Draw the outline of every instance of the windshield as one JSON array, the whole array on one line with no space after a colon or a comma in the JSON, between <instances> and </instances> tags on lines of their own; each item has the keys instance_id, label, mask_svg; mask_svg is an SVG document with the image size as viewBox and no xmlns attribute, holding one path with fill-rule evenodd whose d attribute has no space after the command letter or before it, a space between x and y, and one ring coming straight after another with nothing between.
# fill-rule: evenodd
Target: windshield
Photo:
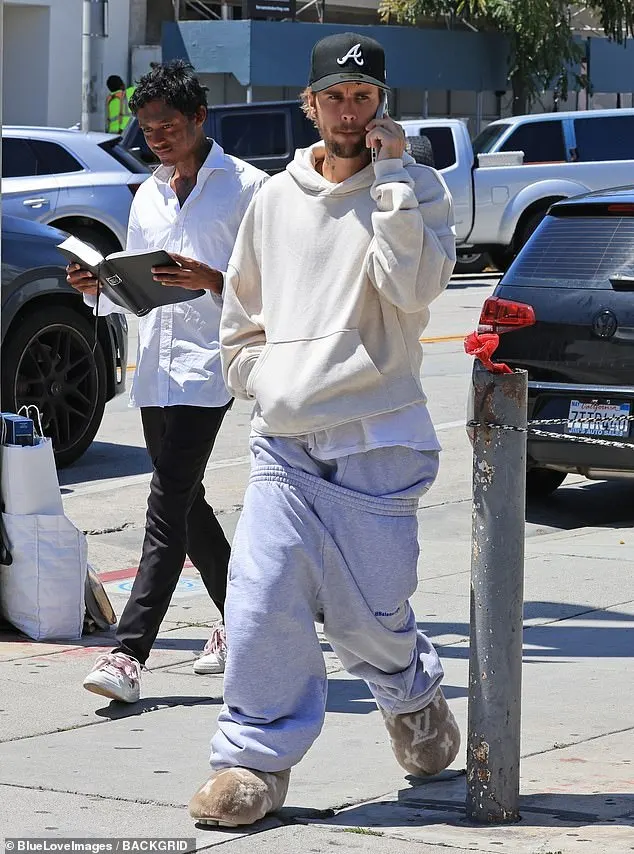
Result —
<instances>
[{"instance_id":1,"label":"windshield","mask_svg":"<svg viewBox=\"0 0 634 854\"><path fill-rule=\"evenodd\" d=\"M547 216L518 256L501 282L506 285L569 288L581 288L586 287L612 289L610 279L616 275L631 277L634 273L634 216L600 216L598 209L595 215L576 215L572 206L557 216Z\"/></svg>"},{"instance_id":2,"label":"windshield","mask_svg":"<svg viewBox=\"0 0 634 854\"><path fill-rule=\"evenodd\" d=\"M472 144L474 155L482 153L489 153L501 136L510 126L509 124L491 124L481 131L474 140Z\"/></svg>"}]
</instances>

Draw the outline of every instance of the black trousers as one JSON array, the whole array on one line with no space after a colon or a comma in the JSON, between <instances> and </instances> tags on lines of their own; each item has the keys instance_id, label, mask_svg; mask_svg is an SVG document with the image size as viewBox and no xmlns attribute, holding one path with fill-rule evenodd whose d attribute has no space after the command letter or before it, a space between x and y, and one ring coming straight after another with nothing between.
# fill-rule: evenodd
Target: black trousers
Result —
<instances>
[{"instance_id":1,"label":"black trousers","mask_svg":"<svg viewBox=\"0 0 634 854\"><path fill-rule=\"evenodd\" d=\"M230 546L212 508L206 501L202 480L219 428L231 404L220 408L184 406L141 408L141 415L146 444L153 463L153 473L148 501L144 542L139 567L129 599L119 620L116 635L118 645L114 651L124 653L144 664L149 655L179 579L187 554L200 574L210 596L220 613L224 612Z\"/></svg>"}]
</instances>

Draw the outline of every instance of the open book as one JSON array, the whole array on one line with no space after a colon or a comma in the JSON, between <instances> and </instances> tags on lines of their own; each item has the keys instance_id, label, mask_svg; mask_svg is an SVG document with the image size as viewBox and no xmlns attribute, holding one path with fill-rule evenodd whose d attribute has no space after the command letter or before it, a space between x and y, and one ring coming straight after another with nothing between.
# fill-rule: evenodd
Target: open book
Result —
<instances>
[{"instance_id":1,"label":"open book","mask_svg":"<svg viewBox=\"0 0 634 854\"><path fill-rule=\"evenodd\" d=\"M119 252L111 253L105 258L95 249L74 236L70 236L57 247L65 257L93 273L100 283L100 292L107 296L113 303L139 316L144 315L156 307L191 300L206 294L205 290L194 290L172 286L165 286L153 279L152 266L176 266L176 262L163 250L154 250L138 253Z\"/></svg>"}]
</instances>

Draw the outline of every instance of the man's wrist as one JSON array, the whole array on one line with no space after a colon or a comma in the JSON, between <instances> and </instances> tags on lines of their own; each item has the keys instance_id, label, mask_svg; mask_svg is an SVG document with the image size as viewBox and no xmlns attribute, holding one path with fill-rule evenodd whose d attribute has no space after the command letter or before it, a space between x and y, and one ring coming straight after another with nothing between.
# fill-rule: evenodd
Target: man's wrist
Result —
<instances>
[{"instance_id":1,"label":"man's wrist","mask_svg":"<svg viewBox=\"0 0 634 854\"><path fill-rule=\"evenodd\" d=\"M211 268L211 281L209 285L209 290L221 296L224 288L224 274L220 271Z\"/></svg>"}]
</instances>

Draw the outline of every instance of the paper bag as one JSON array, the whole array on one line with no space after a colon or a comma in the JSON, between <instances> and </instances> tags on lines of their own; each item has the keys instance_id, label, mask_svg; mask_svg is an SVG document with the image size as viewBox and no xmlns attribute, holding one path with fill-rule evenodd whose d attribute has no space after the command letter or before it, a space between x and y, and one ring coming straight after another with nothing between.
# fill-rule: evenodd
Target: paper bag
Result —
<instances>
[{"instance_id":1,"label":"paper bag","mask_svg":"<svg viewBox=\"0 0 634 854\"><path fill-rule=\"evenodd\" d=\"M85 611L85 587L87 560L87 545L85 536L63 515L17 515L2 513L2 521L11 563L0 567L0 611L8 621L34 640L55 639L77 639L81 637Z\"/></svg>"},{"instance_id":2,"label":"paper bag","mask_svg":"<svg viewBox=\"0 0 634 854\"><path fill-rule=\"evenodd\" d=\"M36 437L34 446L0 445L0 488L4 511L12 515L63 515L63 507L51 439Z\"/></svg>"}]
</instances>

